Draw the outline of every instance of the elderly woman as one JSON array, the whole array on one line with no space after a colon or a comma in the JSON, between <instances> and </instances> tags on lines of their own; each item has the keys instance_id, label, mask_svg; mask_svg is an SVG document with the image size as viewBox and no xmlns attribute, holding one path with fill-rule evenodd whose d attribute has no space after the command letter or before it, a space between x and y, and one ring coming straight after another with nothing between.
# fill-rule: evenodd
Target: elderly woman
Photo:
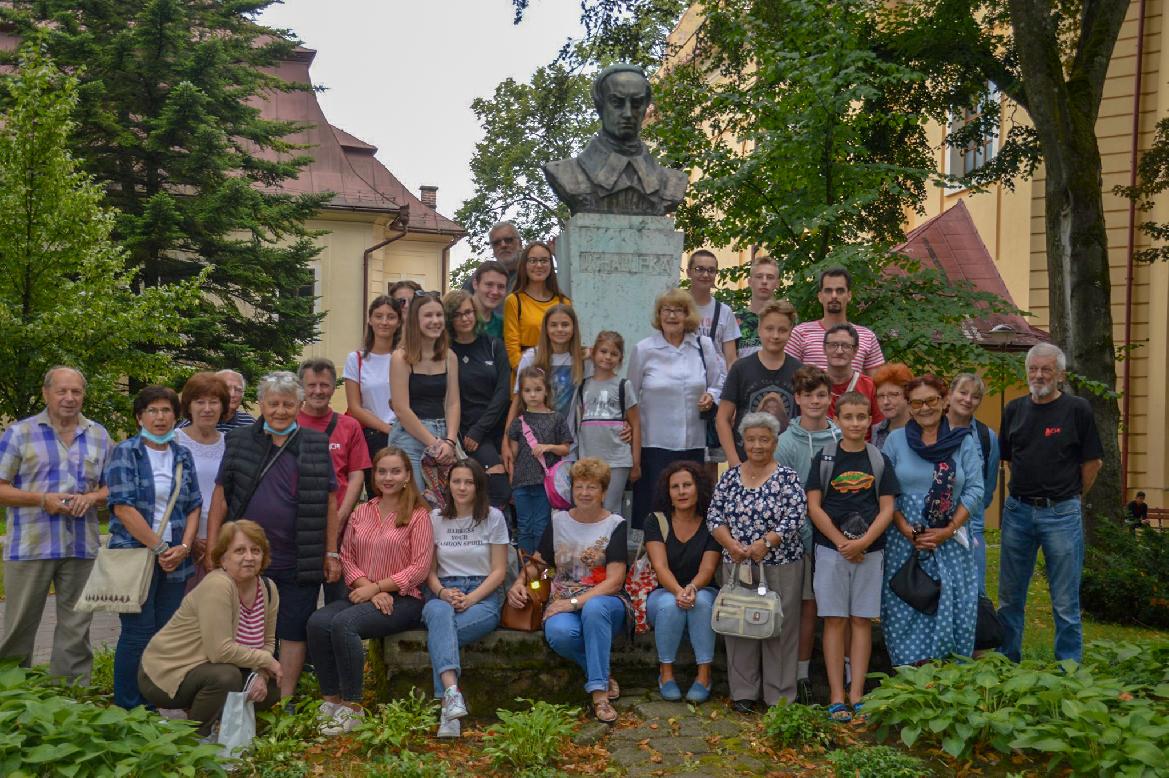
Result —
<instances>
[{"instance_id":1,"label":"elderly woman","mask_svg":"<svg viewBox=\"0 0 1169 778\"><path fill-rule=\"evenodd\" d=\"M256 675L247 689L248 699L261 709L270 708L279 698L278 684L282 667L274 657L278 593L261 575L270 560L269 546L263 529L254 521L242 520L224 524L209 555L215 568L184 600L172 619L152 639L146 649L136 678L143 697L158 708L186 708L189 719L200 723L198 734L209 736L222 711L228 693L243 691L245 682L253 671Z\"/></svg>"},{"instance_id":2,"label":"elderly woman","mask_svg":"<svg viewBox=\"0 0 1169 778\"><path fill-rule=\"evenodd\" d=\"M683 634L688 634L695 655L697 677L685 696L689 703L703 703L709 698L712 684L711 671L717 637L711 627L712 607L717 591L712 585L720 558L720 547L710 534L705 521L711 498L711 485L699 464L680 460L668 466L659 479L656 498L656 512L645 523L646 551L653 566L659 585L649 596L646 608L648 621L654 628L660 665L659 690L664 700L681 700L682 694L674 676L674 663Z\"/></svg>"},{"instance_id":3,"label":"elderly woman","mask_svg":"<svg viewBox=\"0 0 1169 778\"><path fill-rule=\"evenodd\" d=\"M534 556L536 563L554 565L556 570L549 600L544 611L544 633L550 647L558 654L577 663L586 674L585 690L592 696L594 714L601 723L613 723L618 716L610 702L620 696L619 686L610 675L610 656L613 636L630 620L630 604L624 589L627 559L627 525L623 518L606 510L603 501L610 478L609 465L597 458L583 458L572 466L574 508L568 511L554 511ZM508 601L515 607L524 607L529 597L521 575L508 591ZM538 572L534 565L529 565L528 573L534 578Z\"/></svg>"},{"instance_id":4,"label":"elderly woman","mask_svg":"<svg viewBox=\"0 0 1169 778\"><path fill-rule=\"evenodd\" d=\"M225 449L225 434L217 428L230 406L230 390L221 376L210 372L198 372L191 376L182 389L181 398L182 415L190 423L176 430L176 441L192 453L202 504L198 533L193 545L192 556L197 568L188 588L202 579L205 569L202 564L206 550L207 523L217 476Z\"/></svg>"},{"instance_id":5,"label":"elderly woman","mask_svg":"<svg viewBox=\"0 0 1169 778\"><path fill-rule=\"evenodd\" d=\"M328 438L321 432L299 428L296 419L303 397L303 389L295 374L281 370L267 375L258 383L258 398L262 418L254 425L229 433L209 516L208 546L215 546L221 523L249 517L261 525L270 543L271 561L268 574L280 594L275 636L280 640L281 690L283 696L292 696L306 657L307 623L317 604L321 583L338 581L342 571L338 549L337 481L329 451Z\"/></svg>"},{"instance_id":6,"label":"elderly woman","mask_svg":"<svg viewBox=\"0 0 1169 778\"><path fill-rule=\"evenodd\" d=\"M897 497L893 523L898 531L887 533L881 617L887 647L893 666L915 664L956 654L970 657L974 649L978 590L975 565L966 521L982 504L984 490L981 458L977 441L968 427L952 428L942 412L948 386L933 374L912 379L905 387L912 418L905 427L891 432L883 450L893 465L903 492ZM926 574L942 584L937 610L933 615L920 612L893 592L888 583L915 551Z\"/></svg>"},{"instance_id":7,"label":"elderly woman","mask_svg":"<svg viewBox=\"0 0 1169 778\"><path fill-rule=\"evenodd\" d=\"M114 702L127 710L144 703L136 682L138 666L147 644L179 608L189 578L195 573L190 556L198 528L201 503L196 471L190 451L176 443L175 426L180 410L179 397L171 388L148 385L137 394L132 407L140 431L114 448L104 476L109 490L111 548L150 548L156 558L147 597L139 613L120 613L121 630L114 656Z\"/></svg>"},{"instance_id":8,"label":"elderly woman","mask_svg":"<svg viewBox=\"0 0 1169 778\"><path fill-rule=\"evenodd\" d=\"M657 297L651 324L659 332L642 340L634 348L630 357L627 376L640 404L642 477L634 484L633 526L638 529L652 506L653 490L662 471L674 461L685 460L703 462L706 439L705 424L700 414L709 411L718 404L723 378L723 365L717 349L709 338L698 334L700 319L692 296L684 290L674 288Z\"/></svg>"},{"instance_id":9,"label":"elderly woman","mask_svg":"<svg viewBox=\"0 0 1169 778\"><path fill-rule=\"evenodd\" d=\"M974 417L986 392L986 385L980 377L972 373L961 373L955 376L949 387L946 418L951 428L970 427L978 444L983 462L984 493L982 501L970 511L969 526L980 594L985 596L986 550L984 536L985 511L992 502L997 485L1000 456L998 435L985 424Z\"/></svg>"},{"instance_id":10,"label":"elderly woman","mask_svg":"<svg viewBox=\"0 0 1169 778\"><path fill-rule=\"evenodd\" d=\"M715 488L707 517L708 528L723 548L724 580L731 580L734 562L762 562L764 581L768 588L779 593L783 613L789 614L778 637L765 640L726 637L729 684L735 710L750 714L760 697L767 706L775 705L781 697L793 702L796 694L799 635L799 619L803 579L804 547L800 536L808 502L796 471L775 462L774 454L779 434L779 421L769 412L748 413L740 422L739 431L747 457L741 466L728 469ZM758 564L752 571L753 586L764 582L757 581Z\"/></svg>"},{"instance_id":11,"label":"elderly woman","mask_svg":"<svg viewBox=\"0 0 1169 778\"><path fill-rule=\"evenodd\" d=\"M880 449L884 446L885 441L893 430L904 427L910 418L908 403L905 392L905 386L914 378L908 367L902 363L886 363L876 370L872 377L874 385L877 404L884 418L872 426L871 435L871 442Z\"/></svg>"}]
</instances>

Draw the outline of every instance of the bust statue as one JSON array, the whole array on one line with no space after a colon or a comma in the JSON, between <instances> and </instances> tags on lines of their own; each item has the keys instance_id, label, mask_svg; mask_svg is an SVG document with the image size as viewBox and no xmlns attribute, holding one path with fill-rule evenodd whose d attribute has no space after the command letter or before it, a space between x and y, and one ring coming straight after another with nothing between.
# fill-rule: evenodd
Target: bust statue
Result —
<instances>
[{"instance_id":1,"label":"bust statue","mask_svg":"<svg viewBox=\"0 0 1169 778\"><path fill-rule=\"evenodd\" d=\"M649 81L642 69L631 64L619 64L603 69L592 84L592 97L602 125L601 131L591 139L579 156L546 164L543 169L549 183L559 199L567 205L571 213L594 212L647 215L662 215L673 212L684 197L689 178L685 172L661 167L639 139L641 126L650 102L651 90Z\"/></svg>"}]
</instances>

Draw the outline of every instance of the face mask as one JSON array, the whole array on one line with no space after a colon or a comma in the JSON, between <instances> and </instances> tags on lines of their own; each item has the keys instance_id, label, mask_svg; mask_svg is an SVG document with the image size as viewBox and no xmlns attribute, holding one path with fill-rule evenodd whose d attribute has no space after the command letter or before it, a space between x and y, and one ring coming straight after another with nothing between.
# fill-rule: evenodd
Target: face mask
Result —
<instances>
[{"instance_id":1,"label":"face mask","mask_svg":"<svg viewBox=\"0 0 1169 778\"><path fill-rule=\"evenodd\" d=\"M156 444L161 445L169 444L175 438L176 434L174 429L172 429L164 435L157 435L150 432L144 427L140 427L140 436L145 439Z\"/></svg>"},{"instance_id":2,"label":"face mask","mask_svg":"<svg viewBox=\"0 0 1169 778\"><path fill-rule=\"evenodd\" d=\"M263 430L267 433L275 435L284 436L289 435L298 428L298 424L295 420L287 427L281 430L274 429L266 420L263 425Z\"/></svg>"}]
</instances>

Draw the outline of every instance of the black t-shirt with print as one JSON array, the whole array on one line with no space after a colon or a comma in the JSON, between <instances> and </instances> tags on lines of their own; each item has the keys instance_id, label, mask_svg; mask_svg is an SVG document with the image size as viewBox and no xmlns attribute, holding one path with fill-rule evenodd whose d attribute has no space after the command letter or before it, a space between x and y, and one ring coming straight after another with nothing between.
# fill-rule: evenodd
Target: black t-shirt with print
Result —
<instances>
[{"instance_id":1,"label":"black t-shirt with print","mask_svg":"<svg viewBox=\"0 0 1169 778\"><path fill-rule=\"evenodd\" d=\"M674 531L672 517L667 517L669 534L665 542L667 563L679 585L685 587L696 577L699 571L703 555L708 551L721 552L721 547L710 533L705 521L701 521L697 531L685 543L681 542ZM652 541L663 542L657 514L652 514L646 518L644 526L644 540L647 544Z\"/></svg>"},{"instance_id":2,"label":"black t-shirt with print","mask_svg":"<svg viewBox=\"0 0 1169 778\"><path fill-rule=\"evenodd\" d=\"M721 399L735 404L736 410L732 427L740 459L746 458L738 430L739 421L748 413L760 410L774 412L771 406L777 399L782 403L782 411L787 418L781 420L781 428L786 428L786 422L798 415L794 400L793 381L794 374L803 365L799 360L789 355L785 356L783 363L778 370L770 370L761 362L758 352L737 360L731 367L724 382Z\"/></svg>"},{"instance_id":3,"label":"black t-shirt with print","mask_svg":"<svg viewBox=\"0 0 1169 778\"><path fill-rule=\"evenodd\" d=\"M820 474L822 452L818 452L813 459L806 485L806 491L818 490L822 492L821 507L838 528L846 517L853 512L859 513L868 523L872 522L880 511L879 496L897 496L901 489L892 464L886 454L880 454L884 459L884 471L879 485L874 490L875 480L867 450L848 452L838 446L833 465L831 481L826 491L821 483ZM835 549L835 545L813 525L813 537L816 544ZM883 533L868 549L874 551L882 549L886 543Z\"/></svg>"},{"instance_id":4,"label":"black t-shirt with print","mask_svg":"<svg viewBox=\"0 0 1169 778\"><path fill-rule=\"evenodd\" d=\"M1006 406L999 435L1001 459L1010 463L1011 474L1009 491L1012 496L1062 500L1077 496L1082 492L1081 464L1103 457L1102 445L1090 406L1084 398L1063 394L1052 402L1037 404L1028 395L1012 401Z\"/></svg>"}]
</instances>

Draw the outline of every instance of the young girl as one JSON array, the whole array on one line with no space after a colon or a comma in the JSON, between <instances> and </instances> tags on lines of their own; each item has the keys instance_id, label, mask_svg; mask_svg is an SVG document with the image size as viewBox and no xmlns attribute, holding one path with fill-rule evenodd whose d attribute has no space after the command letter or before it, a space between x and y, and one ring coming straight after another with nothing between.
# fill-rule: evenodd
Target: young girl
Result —
<instances>
[{"instance_id":1,"label":"young girl","mask_svg":"<svg viewBox=\"0 0 1169 778\"><path fill-rule=\"evenodd\" d=\"M401 306L392 296L382 295L375 298L368 307L366 329L362 348L348 354L343 372L348 413L361 423L370 458L386 446L389 433L396 419L390 400L390 368L392 351L398 346L402 330ZM366 474L366 493L373 495L372 470Z\"/></svg>"},{"instance_id":2,"label":"young girl","mask_svg":"<svg viewBox=\"0 0 1169 778\"><path fill-rule=\"evenodd\" d=\"M551 246L537 240L526 247L519 258L514 291L504 300L504 340L511 365L517 365L524 351L536 345L546 311L556 304L570 304L571 300L560 292L552 259Z\"/></svg>"},{"instance_id":3,"label":"young girl","mask_svg":"<svg viewBox=\"0 0 1169 778\"><path fill-rule=\"evenodd\" d=\"M534 551L550 519L551 509L544 488L545 465L549 467L568 453L572 436L564 417L549 408L548 401L550 390L546 372L536 367L526 367L521 370L518 378L521 413L508 426L508 463L512 478L513 495L517 514L517 539L519 547L528 554ZM529 441L529 437L535 440L534 447Z\"/></svg>"},{"instance_id":4,"label":"young girl","mask_svg":"<svg viewBox=\"0 0 1169 778\"><path fill-rule=\"evenodd\" d=\"M545 314L536 347L525 352L517 368L517 373L525 367L533 366L542 369L548 377L550 388L549 405L566 419L570 418L575 389L583 380L586 373L587 352L581 347L579 322L574 309L569 305L553 305ZM509 422L519 411L518 400L513 405ZM514 390L518 399L519 383L517 379Z\"/></svg>"},{"instance_id":5,"label":"young girl","mask_svg":"<svg viewBox=\"0 0 1169 778\"><path fill-rule=\"evenodd\" d=\"M467 714L467 708L458 687L461 670L458 648L491 634L499 622L503 598L502 584L505 578L509 537L503 513L489 505L486 472L477 461L465 459L456 463L450 471L447 501L444 507L430 512L435 548L434 561L428 580L429 596L421 617L428 630L428 646L433 672L436 698L443 700L438 737L459 737L461 728L459 719Z\"/></svg>"},{"instance_id":6,"label":"young girl","mask_svg":"<svg viewBox=\"0 0 1169 778\"><path fill-rule=\"evenodd\" d=\"M593 375L585 380L581 387L576 434L578 458L595 457L607 462L611 469L611 476L604 500L605 509L620 515L623 495L627 482L640 478L640 427L636 394L629 382L615 375L624 357L624 342L621 335L613 331L600 331L592 348ZM625 442L620 438L625 421L631 426L631 442Z\"/></svg>"},{"instance_id":7,"label":"young girl","mask_svg":"<svg viewBox=\"0 0 1169 778\"><path fill-rule=\"evenodd\" d=\"M357 508L350 520L340 551L343 574L350 595L316 611L308 621L308 642L324 699L320 713L322 734L333 735L350 731L361 721L365 654L362 641L408 630L419 624L423 607L421 587L432 567L434 538L429 513L415 484L409 456L399 448L389 447L378 451L373 461L375 491L378 496Z\"/></svg>"}]
</instances>

